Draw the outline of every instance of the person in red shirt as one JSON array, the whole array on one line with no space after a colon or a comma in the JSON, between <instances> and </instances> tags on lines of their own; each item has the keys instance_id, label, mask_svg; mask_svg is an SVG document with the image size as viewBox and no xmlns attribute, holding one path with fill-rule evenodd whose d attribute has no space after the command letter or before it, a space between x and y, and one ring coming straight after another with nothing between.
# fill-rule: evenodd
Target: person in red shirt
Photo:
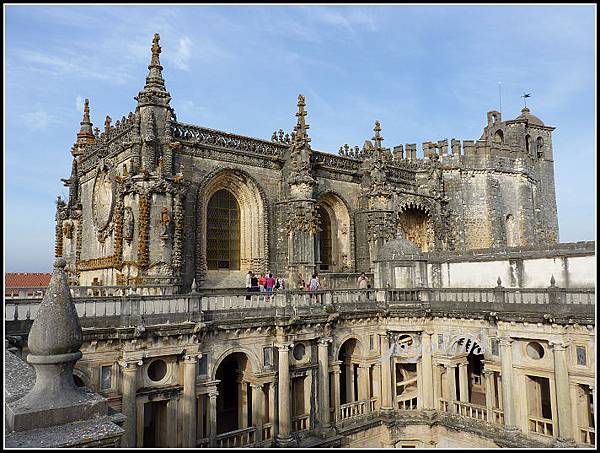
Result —
<instances>
[{"instance_id":1,"label":"person in red shirt","mask_svg":"<svg viewBox=\"0 0 600 453\"><path fill-rule=\"evenodd\" d=\"M259 279L259 284L260 292L265 292L266 280L264 273L261 273Z\"/></svg>"},{"instance_id":2,"label":"person in red shirt","mask_svg":"<svg viewBox=\"0 0 600 453\"><path fill-rule=\"evenodd\" d=\"M275 284L275 279L274 279L272 274L270 273L269 273L266 278L265 287L266 285L266 291L270 293L274 292L273 291L273 288Z\"/></svg>"}]
</instances>

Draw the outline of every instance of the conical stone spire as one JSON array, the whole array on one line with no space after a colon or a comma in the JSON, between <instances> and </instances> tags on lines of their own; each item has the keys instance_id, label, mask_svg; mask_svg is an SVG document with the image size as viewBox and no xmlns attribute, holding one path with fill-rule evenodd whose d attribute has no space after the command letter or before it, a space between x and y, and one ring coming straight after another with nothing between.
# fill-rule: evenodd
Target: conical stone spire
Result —
<instances>
[{"instance_id":1,"label":"conical stone spire","mask_svg":"<svg viewBox=\"0 0 600 453\"><path fill-rule=\"evenodd\" d=\"M162 73L163 68L160 64L159 56L161 52L161 48L159 44L160 37L159 34L154 34L153 43L151 49L151 60L148 67L149 71L146 79L146 83L143 89L135 98L138 102L138 107L149 105L153 105L165 107L169 107L170 95L166 89Z\"/></svg>"},{"instance_id":2,"label":"conical stone spire","mask_svg":"<svg viewBox=\"0 0 600 453\"><path fill-rule=\"evenodd\" d=\"M297 124L294 129L295 133L294 138L294 143L297 145L301 145L310 148L309 144L311 140L308 136L307 131L310 127L305 121L305 117L308 113L303 109L306 105L304 96L301 94L299 94L298 99L298 112L296 113L297 119Z\"/></svg>"},{"instance_id":3,"label":"conical stone spire","mask_svg":"<svg viewBox=\"0 0 600 453\"><path fill-rule=\"evenodd\" d=\"M30 392L18 401L7 407L7 423L9 430L20 431L33 428L40 428L83 420L106 414L106 400L101 396L76 387L73 377L74 364L81 358L82 332L75 307L72 301L65 272L66 260L60 256L55 261L53 274L51 280L30 330L28 340L29 354L26 360L35 367L36 381Z\"/></svg>"},{"instance_id":4,"label":"conical stone spire","mask_svg":"<svg viewBox=\"0 0 600 453\"><path fill-rule=\"evenodd\" d=\"M76 142L72 149L72 153L74 157L78 156L83 155L83 148L87 145L95 143L95 137L93 133L92 127L93 123L92 124L90 120L89 109L89 100L86 98L84 102L84 112L82 120L80 124L81 126L80 130L77 135Z\"/></svg>"}]
</instances>

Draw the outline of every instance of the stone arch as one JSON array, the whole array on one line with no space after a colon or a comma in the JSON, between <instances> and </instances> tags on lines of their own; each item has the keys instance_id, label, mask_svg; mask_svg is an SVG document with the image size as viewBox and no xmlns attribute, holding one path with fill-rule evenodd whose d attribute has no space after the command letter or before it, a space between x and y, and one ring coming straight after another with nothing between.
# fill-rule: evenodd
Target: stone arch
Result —
<instances>
[{"instance_id":1,"label":"stone arch","mask_svg":"<svg viewBox=\"0 0 600 453\"><path fill-rule=\"evenodd\" d=\"M484 342L470 334L462 334L452 338L446 351L449 356L453 356L461 354L465 354L485 355L485 342Z\"/></svg>"},{"instance_id":2,"label":"stone arch","mask_svg":"<svg viewBox=\"0 0 600 453\"><path fill-rule=\"evenodd\" d=\"M415 199L407 199L398 206L398 211L396 223L396 234L418 245L421 250L425 252L435 248L437 238L436 231L441 231L441 226L437 220L433 207L428 204Z\"/></svg>"},{"instance_id":3,"label":"stone arch","mask_svg":"<svg viewBox=\"0 0 600 453\"><path fill-rule=\"evenodd\" d=\"M231 347L219 354L218 358L212 363L212 369L209 369L209 375L211 376L211 380L215 380L217 371L222 362L229 356L233 354L240 353L245 355L248 360L248 364L250 365L250 371L254 374L259 373L261 368L259 359L257 355L252 351L246 348L242 347Z\"/></svg>"},{"instance_id":4,"label":"stone arch","mask_svg":"<svg viewBox=\"0 0 600 453\"><path fill-rule=\"evenodd\" d=\"M358 351L357 357L362 357L365 350L361 341L356 335L350 334L345 335L347 336L342 337L338 344L337 350L335 352L334 357L338 358L347 341L351 340L355 340Z\"/></svg>"},{"instance_id":5,"label":"stone arch","mask_svg":"<svg viewBox=\"0 0 600 453\"><path fill-rule=\"evenodd\" d=\"M206 281L208 270L206 255L207 206L212 196L220 190L225 189L233 195L238 203L240 211L240 229L242 233L240 239L240 273L244 274L249 270L259 271L268 269L269 263L269 243L268 239L269 217L269 206L265 192L258 182L245 171L232 168L222 168L210 173L200 182L196 199L197 236L196 259L196 278L199 283Z\"/></svg>"},{"instance_id":6,"label":"stone arch","mask_svg":"<svg viewBox=\"0 0 600 453\"><path fill-rule=\"evenodd\" d=\"M352 233L353 229L353 222L351 212L347 202L338 194L332 191L328 191L318 196L317 201L317 206L325 211L330 222L331 236L331 255L332 261L328 269L322 269L335 272L347 271L352 269L353 257L352 245L353 241ZM319 250L319 244L317 241L317 250Z\"/></svg>"},{"instance_id":7,"label":"stone arch","mask_svg":"<svg viewBox=\"0 0 600 453\"><path fill-rule=\"evenodd\" d=\"M502 130L500 129L498 129L494 134L493 138L493 142L496 144L503 144L504 142L504 134Z\"/></svg>"}]
</instances>

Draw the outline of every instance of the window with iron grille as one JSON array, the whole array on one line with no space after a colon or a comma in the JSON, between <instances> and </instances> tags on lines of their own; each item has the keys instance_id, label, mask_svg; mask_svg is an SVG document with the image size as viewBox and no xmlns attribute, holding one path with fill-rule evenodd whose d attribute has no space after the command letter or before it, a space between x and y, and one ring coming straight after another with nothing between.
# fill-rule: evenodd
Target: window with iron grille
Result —
<instances>
[{"instance_id":1,"label":"window with iron grille","mask_svg":"<svg viewBox=\"0 0 600 453\"><path fill-rule=\"evenodd\" d=\"M240 212L238 203L234 196L227 190L222 189L216 192L211 198L208 204L207 211L207 232L206 236L207 244L207 263L208 269L221 269L240 270Z\"/></svg>"}]
</instances>

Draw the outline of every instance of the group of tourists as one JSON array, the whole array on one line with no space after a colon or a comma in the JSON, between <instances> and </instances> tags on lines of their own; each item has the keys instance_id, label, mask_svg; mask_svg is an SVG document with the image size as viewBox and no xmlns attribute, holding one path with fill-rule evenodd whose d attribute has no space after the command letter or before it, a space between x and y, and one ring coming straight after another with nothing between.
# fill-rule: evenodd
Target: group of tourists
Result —
<instances>
[{"instance_id":1,"label":"group of tourists","mask_svg":"<svg viewBox=\"0 0 600 453\"><path fill-rule=\"evenodd\" d=\"M270 270L265 273L261 273L258 277L251 270L246 275L246 287L249 292L264 292L271 293L275 290L285 290L285 278L275 278Z\"/></svg>"}]
</instances>

